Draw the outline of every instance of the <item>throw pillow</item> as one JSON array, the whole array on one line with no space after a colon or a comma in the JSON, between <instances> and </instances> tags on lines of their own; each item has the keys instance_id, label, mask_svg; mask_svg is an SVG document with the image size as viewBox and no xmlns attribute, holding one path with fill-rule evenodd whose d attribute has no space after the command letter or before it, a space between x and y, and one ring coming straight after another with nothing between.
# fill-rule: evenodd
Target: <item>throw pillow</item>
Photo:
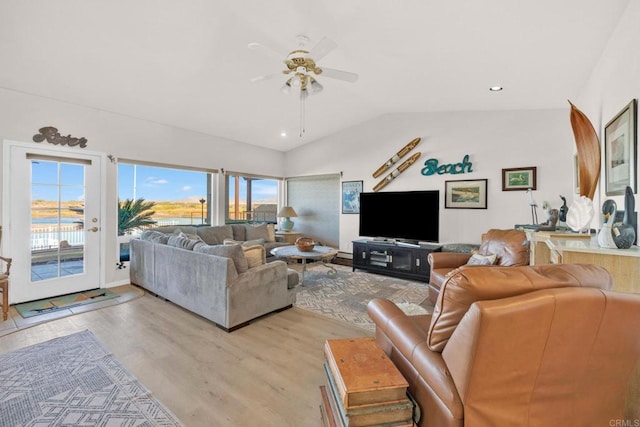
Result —
<instances>
[{"instance_id":1,"label":"throw pillow","mask_svg":"<svg viewBox=\"0 0 640 427\"><path fill-rule=\"evenodd\" d=\"M195 240L190 238L184 233L180 232L177 234L173 234L169 237L167 242L168 246L180 248L188 250L193 250L198 243L204 243L197 235Z\"/></svg>"},{"instance_id":2,"label":"throw pillow","mask_svg":"<svg viewBox=\"0 0 640 427\"><path fill-rule=\"evenodd\" d=\"M268 240L265 241L269 242L274 242L276 241L275 226L274 224L267 224L267 228L269 237Z\"/></svg>"},{"instance_id":3,"label":"throw pillow","mask_svg":"<svg viewBox=\"0 0 640 427\"><path fill-rule=\"evenodd\" d=\"M246 241L241 241L230 239L224 239L223 244L228 245L235 244L239 244L246 247L246 246L263 245L265 243L263 239L252 240Z\"/></svg>"},{"instance_id":4,"label":"throw pillow","mask_svg":"<svg viewBox=\"0 0 640 427\"><path fill-rule=\"evenodd\" d=\"M146 230L142 232L140 239L148 241L163 244L167 244L170 235L158 231L152 230Z\"/></svg>"},{"instance_id":5,"label":"throw pillow","mask_svg":"<svg viewBox=\"0 0 640 427\"><path fill-rule=\"evenodd\" d=\"M241 245L216 245L212 246L204 245L194 249L197 252L224 257L231 258L238 274L248 271L248 262Z\"/></svg>"},{"instance_id":6,"label":"throw pillow","mask_svg":"<svg viewBox=\"0 0 640 427\"><path fill-rule=\"evenodd\" d=\"M262 224L256 225L246 224L246 239L244 240L249 240L264 239L264 241L269 241L269 233L266 224Z\"/></svg>"},{"instance_id":7,"label":"throw pillow","mask_svg":"<svg viewBox=\"0 0 640 427\"><path fill-rule=\"evenodd\" d=\"M266 263L266 255L264 247L260 245L254 245L252 246L243 246L244 253L247 260L249 270L250 269L262 265Z\"/></svg>"},{"instance_id":8,"label":"throw pillow","mask_svg":"<svg viewBox=\"0 0 640 427\"><path fill-rule=\"evenodd\" d=\"M494 265L496 262L497 256L496 254L488 255L481 255L477 253L474 253L470 258L467 263L467 265Z\"/></svg>"}]
</instances>

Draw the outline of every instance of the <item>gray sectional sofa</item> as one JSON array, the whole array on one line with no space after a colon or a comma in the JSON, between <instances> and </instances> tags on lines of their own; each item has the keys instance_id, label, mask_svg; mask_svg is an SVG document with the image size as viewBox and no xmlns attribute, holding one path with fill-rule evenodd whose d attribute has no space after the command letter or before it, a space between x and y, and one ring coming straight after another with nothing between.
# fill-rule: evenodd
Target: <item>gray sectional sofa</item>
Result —
<instances>
[{"instance_id":1,"label":"gray sectional sofa","mask_svg":"<svg viewBox=\"0 0 640 427\"><path fill-rule=\"evenodd\" d=\"M228 230L216 227L202 227L199 234L187 236L184 227L171 233L162 233L155 230L145 231L140 239L133 239L130 243L130 278L131 282L186 309L206 318L228 332L243 326L266 314L290 308L295 301L295 287L298 277L295 271L288 269L285 262L277 260L268 263L264 261L266 251L255 244L248 247L261 249L258 262L247 257L241 244L209 244L196 236L206 236L210 242L227 235Z\"/></svg>"},{"instance_id":2,"label":"gray sectional sofa","mask_svg":"<svg viewBox=\"0 0 640 427\"><path fill-rule=\"evenodd\" d=\"M209 245L220 245L232 241L247 245L253 245L258 244L264 246L266 255L268 262L276 258L271 255L271 250L277 247L289 245L291 244L276 236L274 226L270 224L246 224L239 224L212 226L185 226L181 225L171 226L164 226L153 228L153 230L169 234L177 232L183 232L190 236L197 236Z\"/></svg>"}]
</instances>

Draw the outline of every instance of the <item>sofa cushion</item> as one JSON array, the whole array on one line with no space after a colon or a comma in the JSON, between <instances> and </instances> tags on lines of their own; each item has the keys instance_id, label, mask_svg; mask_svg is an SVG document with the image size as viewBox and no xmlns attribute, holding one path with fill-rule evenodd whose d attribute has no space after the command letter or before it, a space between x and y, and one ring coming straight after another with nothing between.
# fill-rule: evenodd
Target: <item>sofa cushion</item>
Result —
<instances>
[{"instance_id":1,"label":"sofa cushion","mask_svg":"<svg viewBox=\"0 0 640 427\"><path fill-rule=\"evenodd\" d=\"M237 273L241 274L248 271L248 264L247 259L241 246L239 245L203 245L196 248L195 251L207 254L230 258L233 260Z\"/></svg>"},{"instance_id":2,"label":"sofa cushion","mask_svg":"<svg viewBox=\"0 0 640 427\"><path fill-rule=\"evenodd\" d=\"M246 257L249 269L262 265L266 263L266 259L265 250L262 245L254 245L248 246L242 245L242 248Z\"/></svg>"},{"instance_id":3,"label":"sofa cushion","mask_svg":"<svg viewBox=\"0 0 640 427\"><path fill-rule=\"evenodd\" d=\"M216 245L223 244L224 240L233 238L233 231L231 225L219 225L221 226L197 227L197 233L203 241L209 245Z\"/></svg>"},{"instance_id":4,"label":"sofa cushion","mask_svg":"<svg viewBox=\"0 0 640 427\"><path fill-rule=\"evenodd\" d=\"M162 232L168 234L172 234L182 232L186 234L190 234L195 235L197 234L196 227L191 226L187 225L171 225L169 226L160 226L152 229L152 230Z\"/></svg>"},{"instance_id":5,"label":"sofa cushion","mask_svg":"<svg viewBox=\"0 0 640 427\"><path fill-rule=\"evenodd\" d=\"M140 239L148 241L163 244L167 244L170 235L158 231L152 230L146 230L141 233Z\"/></svg>"},{"instance_id":6,"label":"sofa cushion","mask_svg":"<svg viewBox=\"0 0 640 427\"><path fill-rule=\"evenodd\" d=\"M540 289L575 286L591 287L610 290L614 282L609 272L601 267L588 264L563 264L557 265L523 266L515 267L483 266L462 267L454 271L443 283L434 310L428 333L427 344L431 350L441 352L462 318L474 302L479 301L496 299L525 294Z\"/></svg>"},{"instance_id":7,"label":"sofa cushion","mask_svg":"<svg viewBox=\"0 0 640 427\"><path fill-rule=\"evenodd\" d=\"M477 253L484 255L488 255L497 254L496 264L502 266L520 266L529 264L529 242L524 231L513 229L491 229L483 235L481 244Z\"/></svg>"},{"instance_id":8,"label":"sofa cushion","mask_svg":"<svg viewBox=\"0 0 640 427\"><path fill-rule=\"evenodd\" d=\"M265 242L270 241L269 230L268 232L267 224L260 224L256 225L252 224L246 224L246 236L245 240L249 240L264 239Z\"/></svg>"},{"instance_id":9,"label":"sofa cushion","mask_svg":"<svg viewBox=\"0 0 640 427\"><path fill-rule=\"evenodd\" d=\"M198 245L204 245L204 242L200 238L194 239L190 238L184 233L181 232L177 234L171 234L168 238L167 245L170 246L184 249L189 250L193 250Z\"/></svg>"},{"instance_id":10,"label":"sofa cushion","mask_svg":"<svg viewBox=\"0 0 640 427\"><path fill-rule=\"evenodd\" d=\"M231 224L233 236L231 238L238 241L243 241L247 240L246 237L246 226L243 224Z\"/></svg>"}]
</instances>

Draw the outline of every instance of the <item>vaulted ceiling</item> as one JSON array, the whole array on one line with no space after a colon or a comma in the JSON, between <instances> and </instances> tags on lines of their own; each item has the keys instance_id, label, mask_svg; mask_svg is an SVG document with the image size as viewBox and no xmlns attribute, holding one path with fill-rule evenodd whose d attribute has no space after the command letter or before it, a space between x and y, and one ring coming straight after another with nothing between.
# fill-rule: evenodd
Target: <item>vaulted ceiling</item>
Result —
<instances>
[{"instance_id":1,"label":"vaulted ceiling","mask_svg":"<svg viewBox=\"0 0 640 427\"><path fill-rule=\"evenodd\" d=\"M417 0L388 1L376 0L236 0L0 0L0 87L181 128L285 151L386 113L413 112L568 108L567 101L581 91L630 0L461 0L451 1ZM326 36L339 45L318 62L320 66L358 73L359 79L355 84L320 76L324 91L306 100L306 134L299 138L299 100L294 96L283 95L279 90L288 76L284 75L252 84L250 78L279 72L284 67L281 60L246 47L255 41L285 55L298 47L298 34L307 35L310 47ZM501 92L489 92L489 86L504 86Z\"/></svg>"}]
</instances>

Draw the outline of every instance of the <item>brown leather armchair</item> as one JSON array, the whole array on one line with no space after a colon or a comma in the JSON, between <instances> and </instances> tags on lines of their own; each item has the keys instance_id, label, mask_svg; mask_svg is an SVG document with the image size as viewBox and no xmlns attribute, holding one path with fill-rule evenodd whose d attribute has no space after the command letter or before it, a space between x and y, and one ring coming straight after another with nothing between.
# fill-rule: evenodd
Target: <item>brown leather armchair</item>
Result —
<instances>
[{"instance_id":1,"label":"brown leather armchair","mask_svg":"<svg viewBox=\"0 0 640 427\"><path fill-rule=\"evenodd\" d=\"M509 229L505 230L495 229L490 229L487 233L483 234L482 241L477 253L481 255L490 255L497 254L495 265L502 266L520 266L529 264L529 244L525 232L521 230ZM428 261L430 265L429 294L429 300L435 304L442 284L450 272L458 268L466 265L472 255L471 253L433 252L428 255Z\"/></svg>"},{"instance_id":2,"label":"brown leather armchair","mask_svg":"<svg viewBox=\"0 0 640 427\"><path fill-rule=\"evenodd\" d=\"M640 404L638 391L629 386L640 376L640 295L609 292L613 278L599 266L574 264L513 267L478 267L458 270L445 281L433 315L406 316L394 303L384 299L373 299L366 308L376 327L376 340L408 381L410 393L418 405L420 417L416 425L429 427L470 426L609 426L612 422L637 419Z\"/></svg>"}]
</instances>

